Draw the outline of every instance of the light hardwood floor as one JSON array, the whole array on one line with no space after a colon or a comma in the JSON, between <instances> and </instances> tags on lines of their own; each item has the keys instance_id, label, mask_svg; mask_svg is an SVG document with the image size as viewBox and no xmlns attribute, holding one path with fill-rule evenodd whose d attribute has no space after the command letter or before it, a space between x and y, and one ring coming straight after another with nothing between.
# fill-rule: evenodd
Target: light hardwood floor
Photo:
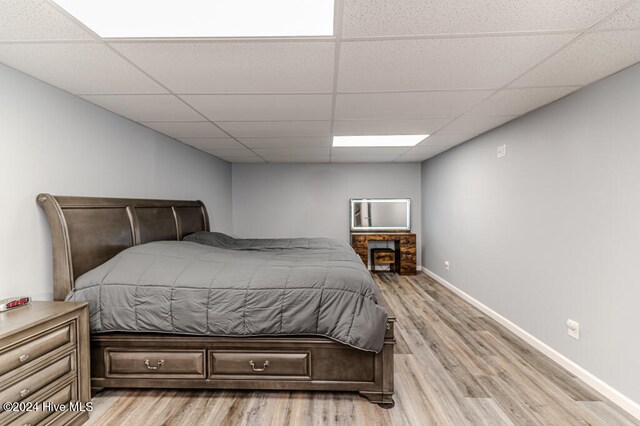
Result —
<instances>
[{"instance_id":1,"label":"light hardwood floor","mask_svg":"<svg viewBox=\"0 0 640 426\"><path fill-rule=\"evenodd\" d=\"M631 417L601 397L576 378L488 317L424 274L409 277L382 272L374 277L398 318L396 330L397 341L395 363L396 407L386 410L368 402L356 394L340 393L206 391L146 390L113 390L102 392L94 398L95 407L88 424L157 425L323 425L327 424L358 425L640 425Z\"/></svg>"}]
</instances>

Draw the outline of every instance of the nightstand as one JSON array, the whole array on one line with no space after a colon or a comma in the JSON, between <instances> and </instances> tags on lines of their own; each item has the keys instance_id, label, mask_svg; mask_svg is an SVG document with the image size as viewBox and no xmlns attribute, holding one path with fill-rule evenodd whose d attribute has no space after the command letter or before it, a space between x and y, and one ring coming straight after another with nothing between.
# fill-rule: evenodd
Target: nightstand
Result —
<instances>
[{"instance_id":1,"label":"nightstand","mask_svg":"<svg viewBox=\"0 0 640 426\"><path fill-rule=\"evenodd\" d=\"M0 313L0 402L21 402L19 409L6 411L0 407L0 424L34 425L39 423L56 424L82 424L89 418L86 403L90 401L89 339L88 304L72 302L34 302L26 306Z\"/></svg>"}]
</instances>

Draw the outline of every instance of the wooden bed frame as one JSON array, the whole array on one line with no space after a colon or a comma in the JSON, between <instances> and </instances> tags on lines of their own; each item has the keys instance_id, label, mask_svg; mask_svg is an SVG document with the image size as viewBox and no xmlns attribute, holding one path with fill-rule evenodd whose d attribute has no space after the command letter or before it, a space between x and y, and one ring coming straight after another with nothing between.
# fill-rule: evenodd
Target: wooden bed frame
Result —
<instances>
[{"instance_id":1,"label":"wooden bed frame","mask_svg":"<svg viewBox=\"0 0 640 426\"><path fill-rule=\"evenodd\" d=\"M106 333L91 335L91 373L92 391L97 392L105 388L177 388L256 389L319 391L356 391L372 402L386 408L393 408L394 338L395 317L382 299L389 315L383 349L378 353L362 351L323 337L292 336L288 337L248 337L244 338L128 333ZM157 240L180 240L190 233L209 230L209 220L206 208L201 201L185 201L54 196L40 193L36 200L44 210L50 226L52 241L54 300L63 300L74 287L74 279L101 264L128 247Z\"/></svg>"}]
</instances>

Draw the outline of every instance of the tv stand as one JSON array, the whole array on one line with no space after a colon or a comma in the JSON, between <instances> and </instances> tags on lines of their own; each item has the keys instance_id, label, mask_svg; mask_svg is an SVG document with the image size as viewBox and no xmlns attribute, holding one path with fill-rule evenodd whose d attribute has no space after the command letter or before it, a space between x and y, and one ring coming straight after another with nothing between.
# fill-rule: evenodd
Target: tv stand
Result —
<instances>
[{"instance_id":1,"label":"tv stand","mask_svg":"<svg viewBox=\"0 0 640 426\"><path fill-rule=\"evenodd\" d=\"M399 271L400 275L416 275L416 236L414 233L396 232L380 232L376 233L364 232L351 232L351 245L362 260L365 265L369 265L369 241L392 241L395 243L396 259L395 270Z\"/></svg>"}]
</instances>

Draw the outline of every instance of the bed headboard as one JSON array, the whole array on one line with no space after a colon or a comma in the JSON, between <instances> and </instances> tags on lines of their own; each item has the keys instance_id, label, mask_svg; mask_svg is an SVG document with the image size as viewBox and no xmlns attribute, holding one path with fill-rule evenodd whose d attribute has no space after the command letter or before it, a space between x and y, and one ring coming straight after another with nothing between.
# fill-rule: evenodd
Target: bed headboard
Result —
<instances>
[{"instance_id":1,"label":"bed headboard","mask_svg":"<svg viewBox=\"0 0 640 426\"><path fill-rule=\"evenodd\" d=\"M209 218L204 204L200 201L187 201L53 196L49 194L38 194L37 203L44 209L50 227L52 239L54 300L63 300L74 287L74 282L77 277L103 263L124 249L143 243L162 240L181 240L184 236L194 232L209 230Z\"/></svg>"}]
</instances>

